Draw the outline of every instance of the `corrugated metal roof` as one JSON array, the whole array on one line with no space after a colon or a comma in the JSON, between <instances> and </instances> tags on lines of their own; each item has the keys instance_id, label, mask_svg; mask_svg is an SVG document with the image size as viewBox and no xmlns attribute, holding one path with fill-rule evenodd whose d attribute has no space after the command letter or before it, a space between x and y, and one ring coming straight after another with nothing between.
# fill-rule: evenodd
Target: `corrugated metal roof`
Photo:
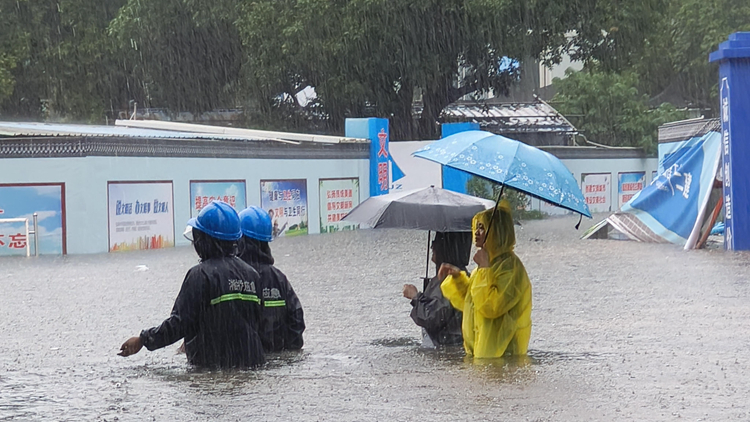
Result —
<instances>
[{"instance_id":1,"label":"corrugated metal roof","mask_svg":"<svg viewBox=\"0 0 750 422\"><path fill-rule=\"evenodd\" d=\"M530 103L463 104L457 103L451 104L444 109L441 115L441 121L448 122L474 122L479 123L480 127L487 130L508 132L519 131L527 132L531 131L542 132L577 132L577 129L552 107L542 101Z\"/></svg>"},{"instance_id":2,"label":"corrugated metal roof","mask_svg":"<svg viewBox=\"0 0 750 422\"><path fill-rule=\"evenodd\" d=\"M151 129L133 128L114 126L69 124L26 122L0 122L0 137L83 137L87 136L108 137L168 138L179 139L205 139L228 140L248 140L248 137L244 137L221 134L198 133ZM268 138L253 138L257 140L273 140Z\"/></svg>"},{"instance_id":3,"label":"corrugated metal roof","mask_svg":"<svg viewBox=\"0 0 750 422\"><path fill-rule=\"evenodd\" d=\"M719 119L711 119L700 118L696 119L691 119L663 124L658 129L658 143L667 143L681 141L697 136L702 136L711 131L721 131L721 125Z\"/></svg>"}]
</instances>

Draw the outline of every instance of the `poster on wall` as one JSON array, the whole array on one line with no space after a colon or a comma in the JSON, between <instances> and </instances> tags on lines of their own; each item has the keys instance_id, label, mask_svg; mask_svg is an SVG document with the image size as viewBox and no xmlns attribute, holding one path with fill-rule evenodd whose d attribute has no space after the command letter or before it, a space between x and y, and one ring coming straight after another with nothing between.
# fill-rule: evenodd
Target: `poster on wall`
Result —
<instances>
[{"instance_id":1,"label":"poster on wall","mask_svg":"<svg viewBox=\"0 0 750 422\"><path fill-rule=\"evenodd\" d=\"M302 235L308 233L308 223L306 179L296 179L294 180L261 180L260 184L261 194L261 207L270 213L273 224L273 237Z\"/></svg>"},{"instance_id":2,"label":"poster on wall","mask_svg":"<svg viewBox=\"0 0 750 422\"><path fill-rule=\"evenodd\" d=\"M145 182L108 182L109 251L121 251L155 249L170 247L174 246L173 188L171 181Z\"/></svg>"},{"instance_id":3,"label":"poster on wall","mask_svg":"<svg viewBox=\"0 0 750 422\"><path fill-rule=\"evenodd\" d=\"M635 194L643 189L645 185L645 172L627 172L623 173L618 173L618 189L619 207L621 207L631 199Z\"/></svg>"},{"instance_id":4,"label":"poster on wall","mask_svg":"<svg viewBox=\"0 0 750 422\"><path fill-rule=\"evenodd\" d=\"M611 174L607 173L598 173L596 174L582 174L582 191L587 204L591 212L607 212L611 211Z\"/></svg>"},{"instance_id":5,"label":"poster on wall","mask_svg":"<svg viewBox=\"0 0 750 422\"><path fill-rule=\"evenodd\" d=\"M358 225L349 223L345 223L341 221L351 210L359 204L359 178L346 178L344 179L320 179L319 183L320 207L320 229L321 233L330 233L345 230L351 230L356 229Z\"/></svg>"},{"instance_id":6,"label":"poster on wall","mask_svg":"<svg viewBox=\"0 0 750 422\"><path fill-rule=\"evenodd\" d=\"M204 207L214 200L222 201L232 206L238 213L246 208L246 189L244 180L222 180L220 181L190 181L191 213L191 217L196 217Z\"/></svg>"},{"instance_id":7,"label":"poster on wall","mask_svg":"<svg viewBox=\"0 0 750 422\"><path fill-rule=\"evenodd\" d=\"M26 255L28 245L30 253L34 253L34 240L32 235L27 238L25 221L4 222L1 220L20 219L28 219L29 230L33 232L33 214L37 212L37 221L39 233L39 241L38 250L40 255L58 255L66 253L65 227L65 186L62 182L53 184L0 184L0 256L9 255Z\"/></svg>"}]
</instances>

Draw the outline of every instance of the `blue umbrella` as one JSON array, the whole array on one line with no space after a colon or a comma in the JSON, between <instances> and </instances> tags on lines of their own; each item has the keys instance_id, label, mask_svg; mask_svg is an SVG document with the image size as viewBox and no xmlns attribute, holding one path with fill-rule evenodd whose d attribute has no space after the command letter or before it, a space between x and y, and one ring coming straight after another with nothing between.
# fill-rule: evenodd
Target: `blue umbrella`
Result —
<instances>
[{"instance_id":1,"label":"blue umbrella","mask_svg":"<svg viewBox=\"0 0 750 422\"><path fill-rule=\"evenodd\" d=\"M468 131L457 133L432 143L413 153L414 156L426 159L494 181L555 205L592 218L582 193L573 175L559 159L548 153L539 149L505 137L484 131Z\"/></svg>"}]
</instances>

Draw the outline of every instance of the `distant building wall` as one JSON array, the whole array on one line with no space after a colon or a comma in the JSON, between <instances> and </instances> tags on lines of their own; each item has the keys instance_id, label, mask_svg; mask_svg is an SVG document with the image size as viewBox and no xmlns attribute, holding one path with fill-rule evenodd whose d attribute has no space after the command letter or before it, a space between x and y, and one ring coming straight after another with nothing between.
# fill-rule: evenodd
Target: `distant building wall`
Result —
<instances>
[{"instance_id":1,"label":"distant building wall","mask_svg":"<svg viewBox=\"0 0 750 422\"><path fill-rule=\"evenodd\" d=\"M641 188L650 183L653 179L658 166L658 158L569 158L561 160L574 176L586 197L592 202L588 204L592 212L614 212L622 205L620 200L621 194L627 195L628 183L624 176L642 172L644 177ZM602 175L598 179L594 178L597 182L607 180L608 185L605 189L606 195L591 195L595 192L587 192L584 182L587 175ZM552 206L536 199L532 199L530 209L539 210L552 215L562 215L570 212L561 208ZM595 198L603 198L605 201L592 201ZM627 192L622 192L624 187Z\"/></svg>"},{"instance_id":2,"label":"distant building wall","mask_svg":"<svg viewBox=\"0 0 750 422\"><path fill-rule=\"evenodd\" d=\"M110 156L96 156L80 145L87 142L83 139L60 138L33 141L33 145L19 142L15 148L9 146L13 139L0 140L0 185L27 184L64 183L64 224L66 233L67 253L74 254L107 252L109 248L109 222L111 207L108 201L108 182L134 181L171 182L173 195L174 243L180 246L189 243L182 236L194 202L190 192L190 181L245 181L247 205L261 205L260 180L306 180L307 221L309 233L320 233L320 179L358 179L360 200L365 200L369 191L369 144L357 145L323 145L301 146L299 151L287 144L281 144L277 147L247 143L230 143L215 142L216 148L196 147L201 141L176 140L151 146L131 155L158 155L153 156L121 156L136 148L129 145L143 141L125 140L103 140L97 143L98 154ZM241 145L244 151L222 152L227 145ZM162 155L190 155L191 151L213 156L194 157L186 156L157 156ZM290 159L279 158L284 155L294 157Z\"/></svg>"}]
</instances>

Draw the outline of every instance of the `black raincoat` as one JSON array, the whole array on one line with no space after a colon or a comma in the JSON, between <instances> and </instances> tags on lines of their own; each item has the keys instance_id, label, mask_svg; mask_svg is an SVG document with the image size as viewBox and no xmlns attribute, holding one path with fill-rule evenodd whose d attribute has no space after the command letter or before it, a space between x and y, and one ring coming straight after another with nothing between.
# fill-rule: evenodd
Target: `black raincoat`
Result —
<instances>
[{"instance_id":1,"label":"black raincoat","mask_svg":"<svg viewBox=\"0 0 750 422\"><path fill-rule=\"evenodd\" d=\"M417 325L424 328L431 342L435 345L462 345L462 313L451 306L450 301L443 296L440 287L441 281L436 277L425 281L424 291L418 294L411 302L413 307L410 316ZM471 249L472 234L453 232L444 233L438 232L432 244L435 264L438 269L442 263L449 263L465 271L469 260Z\"/></svg>"},{"instance_id":2,"label":"black raincoat","mask_svg":"<svg viewBox=\"0 0 750 422\"><path fill-rule=\"evenodd\" d=\"M305 327L303 311L300 301L284 273L274 266L274 262L268 242L260 241L243 236L241 247L241 258L260 273L260 281L258 286L262 309L261 327L259 332L265 352L276 352L284 350L297 350L303 348L303 334Z\"/></svg>"},{"instance_id":3,"label":"black raincoat","mask_svg":"<svg viewBox=\"0 0 750 422\"><path fill-rule=\"evenodd\" d=\"M162 348L184 338L186 355L191 364L199 366L229 368L233 367L248 368L257 367L265 362L264 354L258 331L261 315L260 300L258 294L258 272L228 251L218 251L209 246L214 252L206 255L206 238L194 231L195 247L203 261L189 270L176 299L170 316L161 325L142 331L140 337L144 346L149 350ZM233 242L212 242L224 244L224 249L234 249ZM210 243L216 239L208 238Z\"/></svg>"}]
</instances>

